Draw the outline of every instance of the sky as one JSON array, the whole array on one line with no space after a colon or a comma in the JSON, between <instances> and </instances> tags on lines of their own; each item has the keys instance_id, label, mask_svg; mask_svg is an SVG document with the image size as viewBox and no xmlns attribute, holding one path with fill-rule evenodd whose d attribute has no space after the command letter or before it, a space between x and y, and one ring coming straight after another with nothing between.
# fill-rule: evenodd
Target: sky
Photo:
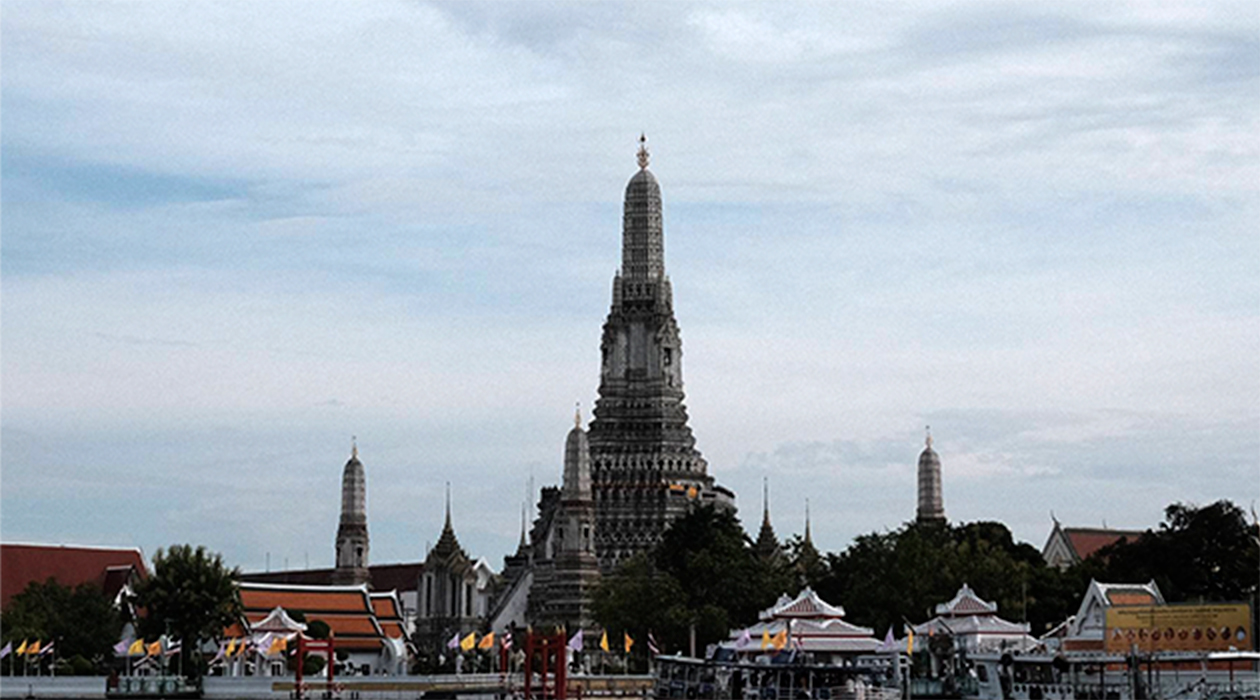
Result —
<instances>
[{"instance_id":1,"label":"sky","mask_svg":"<svg viewBox=\"0 0 1260 700\"><path fill-rule=\"evenodd\" d=\"M682 338L690 422L713 477L735 491L745 527L759 526L763 477L779 536L802 532L808 499L815 545L840 552L859 534L895 529L914 516L916 463L929 424L942 464L945 511L953 522L1004 521L1019 539L1042 547L1055 516L1066 525L1155 528L1170 502L1252 504L1260 493L1260 16L1256 3L795 3L43 2L8 0L0 11L0 534L7 541L158 547L202 543L245 571L332 565L342 469L355 437L366 471L373 562L419 561L442 528L445 483L451 483L453 524L466 551L497 566L515 547L529 487L558 483L575 402L588 414L598 390L600 335L620 254L620 202L644 132L664 197L665 251Z\"/></svg>"}]
</instances>

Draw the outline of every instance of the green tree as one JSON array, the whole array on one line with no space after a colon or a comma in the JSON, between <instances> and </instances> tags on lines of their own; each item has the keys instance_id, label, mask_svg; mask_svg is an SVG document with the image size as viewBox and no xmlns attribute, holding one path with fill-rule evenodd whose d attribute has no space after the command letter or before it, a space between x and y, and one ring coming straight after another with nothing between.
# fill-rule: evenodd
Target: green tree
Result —
<instances>
[{"instance_id":1,"label":"green tree","mask_svg":"<svg viewBox=\"0 0 1260 700\"><path fill-rule=\"evenodd\" d=\"M1154 578L1168 601L1246 601L1255 596L1260 553L1254 539L1257 529L1248 523L1244 511L1227 499L1202 507L1179 503L1168 506L1165 511L1165 520L1156 531L1148 531L1135 541L1125 541L1100 550L1096 558L1104 562L1107 580L1119 582L1144 582Z\"/></svg>"},{"instance_id":2,"label":"green tree","mask_svg":"<svg viewBox=\"0 0 1260 700\"><path fill-rule=\"evenodd\" d=\"M788 573L757 558L745 533L732 513L699 506L675 521L655 549L626 561L615 574L604 579L594 598L595 618L615 635L623 631L641 634L652 630L666 650L687 650L691 628L694 624L698 648L726 638L732 628L755 621L758 611L768 606L792 584Z\"/></svg>"},{"instance_id":3,"label":"green tree","mask_svg":"<svg viewBox=\"0 0 1260 700\"><path fill-rule=\"evenodd\" d=\"M241 618L242 608L235 580L240 571L225 567L221 555L208 553L204 546L173 545L165 552L159 549L154 558L154 573L138 585L134 597L135 604L147 612L140 620L139 631L146 639L154 639L167 632L182 641L183 667L190 676L201 673L200 643L204 640L219 640L225 628Z\"/></svg>"},{"instance_id":4,"label":"green tree","mask_svg":"<svg viewBox=\"0 0 1260 700\"><path fill-rule=\"evenodd\" d=\"M0 617L4 641L13 641L15 646L23 640L41 639L44 644L55 639L58 657L67 658L78 656L99 663L110 656L112 645L117 641L122 625L121 614L96 584L85 583L71 589L51 578L42 583L33 582L11 600L9 606Z\"/></svg>"}]
</instances>

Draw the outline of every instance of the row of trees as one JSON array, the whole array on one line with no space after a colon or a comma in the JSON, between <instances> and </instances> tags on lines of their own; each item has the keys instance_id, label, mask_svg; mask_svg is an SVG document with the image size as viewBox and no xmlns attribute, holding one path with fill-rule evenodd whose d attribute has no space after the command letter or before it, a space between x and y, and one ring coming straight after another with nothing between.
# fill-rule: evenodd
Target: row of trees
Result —
<instances>
[{"instance_id":1,"label":"row of trees","mask_svg":"<svg viewBox=\"0 0 1260 700\"><path fill-rule=\"evenodd\" d=\"M97 672L109 664L125 623L132 622L138 635L151 642L164 635L181 641L182 668L195 675L203 671L204 661L199 654L199 641L219 638L223 629L240 619L241 605L235 581L240 572L224 565L221 555L209 553L204 547L177 545L155 553L152 575L139 582L128 605L120 611L98 586L88 583L72 589L54 581L34 582L10 601L0 618L3 640L17 645L23 640L55 641L58 656L68 663L63 672ZM125 610L141 611L134 620L124 619Z\"/></svg>"},{"instance_id":2,"label":"row of trees","mask_svg":"<svg viewBox=\"0 0 1260 700\"><path fill-rule=\"evenodd\" d=\"M894 531L861 535L844 551L820 556L798 537L789 541L783 558L760 558L734 515L701 507L675 522L656 549L628 560L614 576L605 578L595 597L595 615L609 630L654 631L669 650L687 649L689 632L694 625L698 646L723 640L731 630L751 623L783 593L794 594L808 584L826 600L845 605L850 621L882 631L907 619L919 622L931 616L934 605L950 599L964 582L995 603L1005 617L1029 622L1035 635L1073 615L1090 580L1143 583L1155 579L1169 602L1254 600L1260 561L1256 527L1239 507L1226 500L1203 507L1175 503L1167 508L1164 523L1133 541L1122 541L1066 571L1046 566L1038 548L1015 541L1006 525L992 521L961 524L909 523Z\"/></svg>"}]
</instances>

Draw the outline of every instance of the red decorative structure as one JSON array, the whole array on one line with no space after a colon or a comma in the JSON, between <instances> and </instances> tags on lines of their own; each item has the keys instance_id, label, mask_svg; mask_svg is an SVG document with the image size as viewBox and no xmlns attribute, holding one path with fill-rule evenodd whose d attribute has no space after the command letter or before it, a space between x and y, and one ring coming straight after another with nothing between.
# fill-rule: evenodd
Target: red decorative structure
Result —
<instances>
[{"instance_id":1,"label":"red decorative structure","mask_svg":"<svg viewBox=\"0 0 1260 700\"><path fill-rule=\"evenodd\" d=\"M302 700L304 696L303 675L303 669L305 657L308 652L321 652L327 654L327 680L329 694L334 690L335 640L331 635L327 640L311 639L299 633L297 637L298 643L296 663L295 686L296 700Z\"/></svg>"},{"instance_id":2,"label":"red decorative structure","mask_svg":"<svg viewBox=\"0 0 1260 700\"><path fill-rule=\"evenodd\" d=\"M524 700L565 700L567 689L567 646L565 634L545 635L530 632L526 638L524 680ZM538 686L534 685L534 673L538 673Z\"/></svg>"}]
</instances>

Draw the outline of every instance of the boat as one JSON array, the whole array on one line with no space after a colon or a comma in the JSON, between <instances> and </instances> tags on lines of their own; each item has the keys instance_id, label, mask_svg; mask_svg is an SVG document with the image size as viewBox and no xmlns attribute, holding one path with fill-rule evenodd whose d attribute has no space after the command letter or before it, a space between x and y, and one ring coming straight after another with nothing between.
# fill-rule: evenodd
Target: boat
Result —
<instances>
[{"instance_id":1,"label":"boat","mask_svg":"<svg viewBox=\"0 0 1260 700\"><path fill-rule=\"evenodd\" d=\"M702 659L680 656L658 656L655 660L655 697L659 699L709 700L902 700L902 693L895 680L897 676L888 656L872 656L855 659L853 663L841 665L811 663L807 657L784 654L768 664L730 659Z\"/></svg>"},{"instance_id":2,"label":"boat","mask_svg":"<svg viewBox=\"0 0 1260 700\"><path fill-rule=\"evenodd\" d=\"M974 654L967 657L964 667L974 682L963 685L975 690L962 696L967 700L1245 700L1260 698L1260 653L1249 651L1225 651L1221 652L1171 652L1125 655L1105 652L1003 653Z\"/></svg>"}]
</instances>

